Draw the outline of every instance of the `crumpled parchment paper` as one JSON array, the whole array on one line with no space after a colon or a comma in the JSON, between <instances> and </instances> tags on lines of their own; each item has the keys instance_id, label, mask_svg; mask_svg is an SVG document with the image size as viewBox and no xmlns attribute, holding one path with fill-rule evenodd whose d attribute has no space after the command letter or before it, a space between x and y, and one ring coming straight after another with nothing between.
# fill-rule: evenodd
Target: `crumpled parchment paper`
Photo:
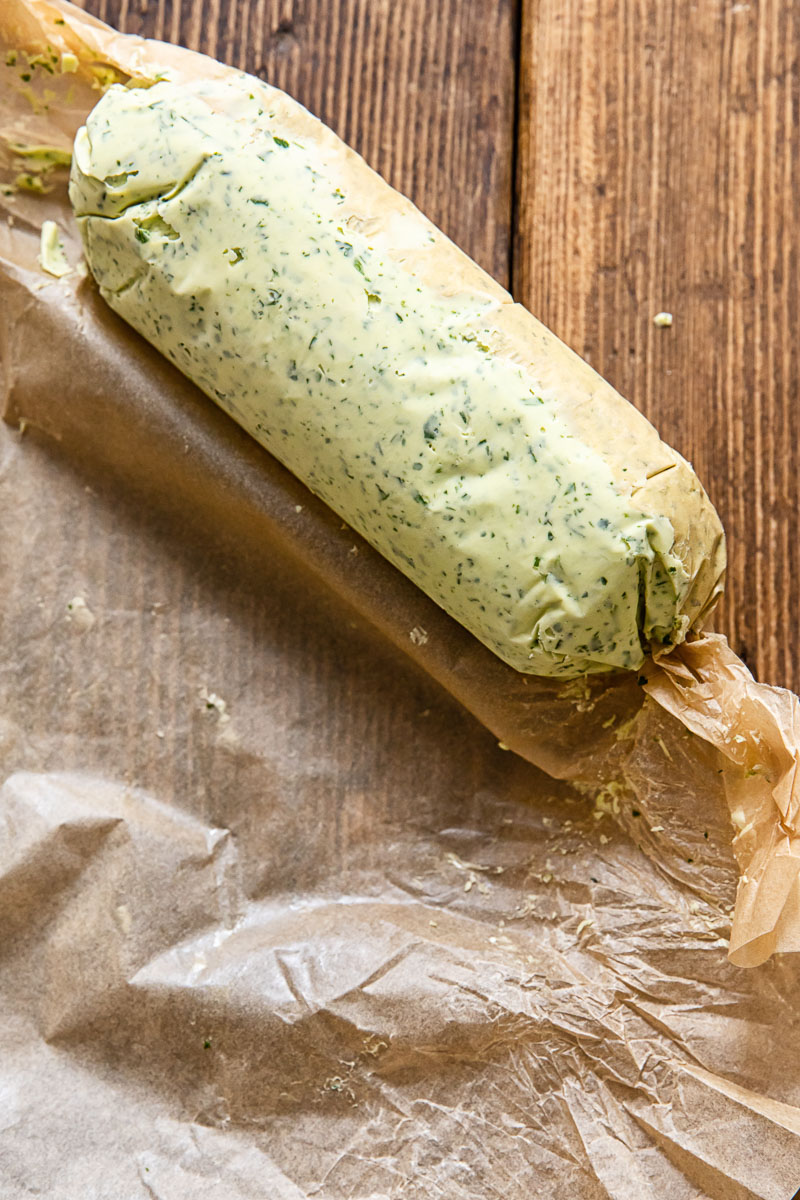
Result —
<instances>
[{"instance_id":1,"label":"crumpled parchment paper","mask_svg":"<svg viewBox=\"0 0 800 1200\"><path fill-rule=\"evenodd\" d=\"M800 1183L800 966L794 956L767 957L798 946L797 697L756 683L719 637L706 634L636 678L558 683L517 676L439 611L108 311L86 277L57 158L111 76L198 69L198 55L116 34L63 2L6 0L0 12L0 169L0 362L6 424L0 427L3 581L0 735L0 896L4 1046L0 1110L0 1191L3 1196L128 1197L546 1197L788 1200ZM57 221L72 273L56 280L36 262L42 221Z\"/></svg>"}]
</instances>

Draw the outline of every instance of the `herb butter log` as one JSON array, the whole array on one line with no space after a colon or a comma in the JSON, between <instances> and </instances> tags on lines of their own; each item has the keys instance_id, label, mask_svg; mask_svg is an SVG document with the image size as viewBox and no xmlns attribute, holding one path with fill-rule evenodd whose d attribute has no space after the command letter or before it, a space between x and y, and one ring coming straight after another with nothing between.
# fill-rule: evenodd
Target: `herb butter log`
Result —
<instances>
[{"instance_id":1,"label":"herb butter log","mask_svg":"<svg viewBox=\"0 0 800 1200\"><path fill-rule=\"evenodd\" d=\"M91 271L108 303L397 567L512 668L550 677L639 667L652 644L678 644L717 598L724 565L724 541L718 518L690 466L661 440L648 422L327 129L287 96L244 75L234 80L112 88L103 96L76 137L70 193Z\"/></svg>"}]
</instances>

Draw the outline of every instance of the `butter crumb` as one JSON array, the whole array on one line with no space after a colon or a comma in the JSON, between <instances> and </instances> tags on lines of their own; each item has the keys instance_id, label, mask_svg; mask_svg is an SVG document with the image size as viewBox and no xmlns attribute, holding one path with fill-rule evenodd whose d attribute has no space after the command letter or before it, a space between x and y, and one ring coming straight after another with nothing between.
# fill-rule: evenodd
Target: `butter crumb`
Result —
<instances>
[{"instance_id":1,"label":"butter crumb","mask_svg":"<svg viewBox=\"0 0 800 1200\"><path fill-rule=\"evenodd\" d=\"M210 692L203 686L200 690L200 698L204 703L206 710L215 710L219 717L219 724L227 723L230 719L227 709L226 701L214 692Z\"/></svg>"},{"instance_id":2,"label":"butter crumb","mask_svg":"<svg viewBox=\"0 0 800 1200\"><path fill-rule=\"evenodd\" d=\"M66 618L78 631L83 632L91 628L94 624L96 619L94 614L82 596L76 596L67 603L67 613Z\"/></svg>"},{"instance_id":3,"label":"butter crumb","mask_svg":"<svg viewBox=\"0 0 800 1200\"><path fill-rule=\"evenodd\" d=\"M71 269L65 254L58 227L54 221L46 220L43 224L41 232L38 261L42 269L56 278L60 278L70 273Z\"/></svg>"}]
</instances>

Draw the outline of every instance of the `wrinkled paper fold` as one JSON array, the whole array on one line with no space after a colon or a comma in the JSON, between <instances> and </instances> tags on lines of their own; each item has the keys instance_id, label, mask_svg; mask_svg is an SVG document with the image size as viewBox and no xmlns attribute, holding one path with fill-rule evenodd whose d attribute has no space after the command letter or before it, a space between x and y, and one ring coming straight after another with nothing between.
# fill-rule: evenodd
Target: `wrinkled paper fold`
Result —
<instances>
[{"instance_id":1,"label":"wrinkled paper fold","mask_svg":"<svg viewBox=\"0 0 800 1200\"><path fill-rule=\"evenodd\" d=\"M46 732L16 727L8 745L25 745L3 787L11 875L18 911L38 929L51 894L47 876L76 871L72 894L103 967L91 981L73 965L42 1020L41 1046L18 1027L19 1069L82 1089L93 1105L130 1104L129 1129L97 1119L121 1154L148 1112L147 1088L159 1092L158 1136L135 1170L152 1187L200 1179L209 1163L227 1163L229 1189L207 1195L243 1195L255 1178L274 1196L325 1195L474 1195L466 1181L506 1171L505 1192L546 1179L585 1196L787 1196L800 1126L796 1097L776 1066L779 1100L725 1076L725 1055L701 1051L725 1042L713 1007L743 997L736 1025L757 1056L791 1017L774 979L797 980L792 959L744 977L734 966L756 966L777 952L800 950L800 701L791 693L757 683L719 635L703 634L648 667L644 675L561 682L519 675L499 661L381 558L102 305L85 271L66 196L66 168L54 150L68 153L75 130L110 79L229 70L192 52L119 34L62 2L7 0L0 15L0 170L0 366L12 477L58 470L63 490L96 477L218 546L257 581L283 573L345 627L375 628L537 771L505 755L511 785L507 803L487 777L483 814L458 851L413 818L400 834L375 829L365 862L349 861L340 897L319 895L288 873L282 901L246 881L256 868L228 826L170 806L148 787L54 771ZM266 1122L306 1121L307 1165L298 1173L246 1136ZM208 693L218 750L244 776L262 751L238 741L222 700ZM190 1142L171 1103L187 1070L179 1026L196 1023L190 1115L203 1131ZM39 265L39 234L45 219L56 221L71 271L57 280ZM404 1126L430 1157L439 1142L451 1151L424 1164L389 1147ZM27 547L28 521L46 523L44 497L30 484L17 537ZM247 1053L211 1068L216 1020ZM45 957L70 944L68 905L43 937ZM743 1119L750 1138L769 1147L762 1176L738 1145ZM560 1054L575 1060L565 1080L532 1070ZM63 1195L91 1180L91 1149L81 1141L83 1158ZM542 810L518 831L516 808L527 788ZM551 1131L530 1141L530 1103L543 1105ZM741 874L730 929L730 834ZM563 916L564 894L579 905L565 935L546 923ZM127 1043L137 1045L137 1062L109 1078L101 1061L124 1063ZM484 1122L484 1142L458 1129L460 1112ZM167 906L157 936L146 926L156 893ZM100 844L109 875L82 871ZM93 905L114 884L111 925ZM278 707L254 718L262 747ZM703 1110L717 1126L713 1137L686 1116ZM272 747L284 781L298 763ZM65 1039L82 1053L47 1062ZM96 634L79 603L68 619ZM424 1080L427 1100L408 1102L408 1089ZM367 1191L366 1158L384 1163ZM637 1046L647 1031L653 1078ZM476 1095L475 1063L482 1063L487 1092ZM334 1070L330 1048L338 1037L346 1048ZM125 566L109 560L109 580L124 578ZM658 927L658 966L647 939ZM316 764L320 780L341 768ZM115 744L98 726L97 746ZM65 483L64 462L81 473ZM220 888L229 915L220 925Z\"/></svg>"}]
</instances>

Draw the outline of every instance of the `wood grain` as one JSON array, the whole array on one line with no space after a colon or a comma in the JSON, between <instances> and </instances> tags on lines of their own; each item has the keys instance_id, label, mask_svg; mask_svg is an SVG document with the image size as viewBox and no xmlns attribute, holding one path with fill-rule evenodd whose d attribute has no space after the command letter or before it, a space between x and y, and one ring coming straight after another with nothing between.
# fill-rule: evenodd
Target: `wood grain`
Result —
<instances>
[{"instance_id":1,"label":"wood grain","mask_svg":"<svg viewBox=\"0 0 800 1200\"><path fill-rule=\"evenodd\" d=\"M518 297L646 413L665 437L693 462L727 525L730 561L727 596L715 622L762 680L800 689L800 515L798 510L800 287L800 7L787 0L735 3L718 0L527 0L523 3L514 289ZM674 327L658 330L651 319L660 309L674 312Z\"/></svg>"},{"instance_id":2,"label":"wood grain","mask_svg":"<svg viewBox=\"0 0 800 1200\"><path fill-rule=\"evenodd\" d=\"M479 0L259 0L84 0L91 11L127 31L181 42L257 73L290 92L328 123L504 284L512 264L514 293L648 415L666 438L692 460L722 515L729 535L729 590L715 621L760 678L800 689L800 517L798 513L798 318L800 239L800 9L789 0L703 0L501 0L487 5ZM656 329L651 318L662 308L675 313L672 329Z\"/></svg>"},{"instance_id":3,"label":"wood grain","mask_svg":"<svg viewBox=\"0 0 800 1200\"><path fill-rule=\"evenodd\" d=\"M256 74L290 93L329 125L493 275L507 285L510 265L515 81L515 0L436 0L291 0L83 0L82 7L126 32L178 42Z\"/></svg>"}]
</instances>

